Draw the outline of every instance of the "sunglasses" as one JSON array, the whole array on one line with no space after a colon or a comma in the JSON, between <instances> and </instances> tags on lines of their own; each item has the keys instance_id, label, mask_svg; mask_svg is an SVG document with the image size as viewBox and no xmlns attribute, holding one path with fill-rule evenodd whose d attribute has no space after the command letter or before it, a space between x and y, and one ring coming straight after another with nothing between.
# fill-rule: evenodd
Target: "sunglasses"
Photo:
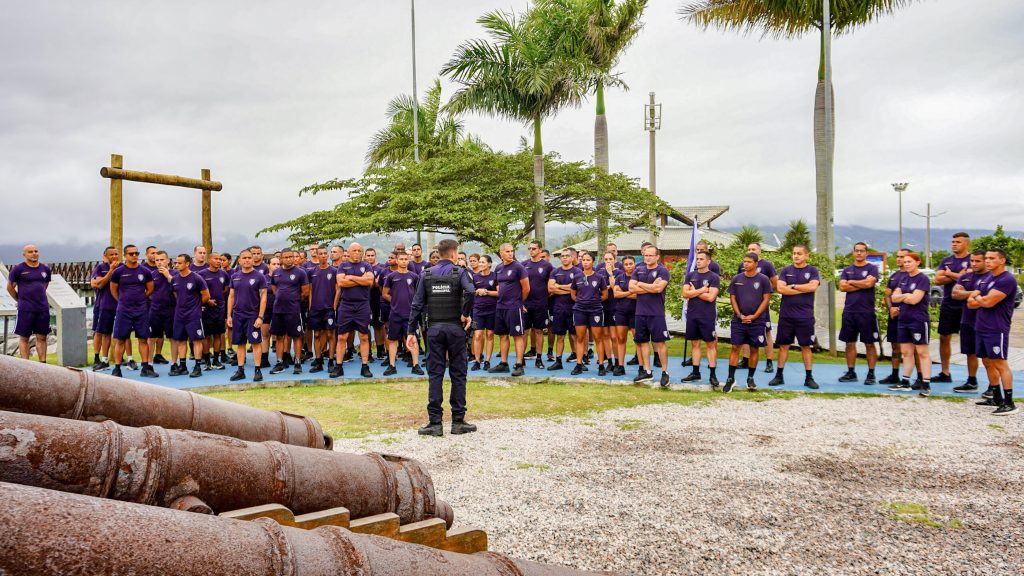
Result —
<instances>
[{"instance_id":1,"label":"sunglasses","mask_svg":"<svg viewBox=\"0 0 1024 576\"><path fill-rule=\"evenodd\" d=\"M140 252L136 251L132 251L134 252L125 252L126 256L136 256L140 254Z\"/></svg>"}]
</instances>

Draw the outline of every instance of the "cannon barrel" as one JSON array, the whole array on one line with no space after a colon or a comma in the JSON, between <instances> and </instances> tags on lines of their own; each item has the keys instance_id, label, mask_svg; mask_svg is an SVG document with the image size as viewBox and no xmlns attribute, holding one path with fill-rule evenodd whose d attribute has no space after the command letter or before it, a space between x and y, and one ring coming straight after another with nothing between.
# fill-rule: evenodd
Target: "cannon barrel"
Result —
<instances>
[{"instance_id":1,"label":"cannon barrel","mask_svg":"<svg viewBox=\"0 0 1024 576\"><path fill-rule=\"evenodd\" d=\"M336 507L346 507L354 518L386 513L396 513L404 524L435 517L444 519L450 527L454 514L447 504L436 499L431 478L419 461L390 455L370 454L359 455L286 445L273 441L257 443L192 431L170 430L158 427L132 428L108 420L98 423L0 411L0 481L145 504L214 513L272 503L285 505L298 515Z\"/></svg>"},{"instance_id":2,"label":"cannon barrel","mask_svg":"<svg viewBox=\"0 0 1024 576\"><path fill-rule=\"evenodd\" d=\"M202 396L186 391L167 388L83 370L53 366L0 355L0 410L35 414L80 420L100 421L109 419L124 425L137 427L153 425L173 429L194 430L259 442L272 440L284 443L315 448L332 448L333 441L313 418L282 412L268 411Z\"/></svg>"},{"instance_id":3,"label":"cannon barrel","mask_svg":"<svg viewBox=\"0 0 1024 576\"><path fill-rule=\"evenodd\" d=\"M308 530L286 527L264 519L251 522L199 515L4 483L0 483L0 549L0 574L15 576L36 576L49 574L162 576L173 574L180 576L280 576L300 574L307 576L349 575L354 576L570 576L590 573L513 559L491 552L463 555L371 535L355 534L337 526Z\"/></svg>"}]
</instances>

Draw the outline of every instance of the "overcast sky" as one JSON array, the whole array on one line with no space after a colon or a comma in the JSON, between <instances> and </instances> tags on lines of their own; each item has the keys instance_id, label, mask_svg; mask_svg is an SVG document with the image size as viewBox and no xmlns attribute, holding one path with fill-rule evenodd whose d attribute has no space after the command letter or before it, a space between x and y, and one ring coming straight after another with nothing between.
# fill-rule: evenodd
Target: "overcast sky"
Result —
<instances>
[{"instance_id":1,"label":"overcast sky","mask_svg":"<svg viewBox=\"0 0 1024 576\"><path fill-rule=\"evenodd\" d=\"M108 234L109 183L98 175L112 152L125 155L125 168L198 177L206 167L225 189L214 194L214 232L250 234L265 226L335 204L341 197L297 198L298 189L314 181L359 175L370 136L383 125L386 102L397 94L412 91L408 0L311 2L77 1L5 2L0 33L0 242L60 241L103 242ZM903 206L922 212L930 200L935 211L950 210L936 226L986 227L1000 222L1019 230L1024 220L1024 93L1024 3L1012 0L927 0L833 43L836 108L836 222L896 228L897 208L891 181L910 181ZM648 181L648 148L641 115L650 90L663 105L663 128L658 134L658 194L673 204L729 204L732 208L722 225L772 224L814 215L812 108L818 58L817 37L782 42L698 29L677 19L678 1L652 0L644 19L646 26L617 68L632 89L607 94L611 168ZM524 9L528 3L487 0L421 0L417 5L417 57L421 92L462 40L483 35L474 19L494 8ZM125 239L143 243L147 234L201 236L199 191L125 182ZM564 112L544 127L545 147L570 160L593 158L593 102ZM467 127L497 149L513 151L528 130L522 125L470 115ZM924 224L907 214L906 226Z\"/></svg>"}]
</instances>

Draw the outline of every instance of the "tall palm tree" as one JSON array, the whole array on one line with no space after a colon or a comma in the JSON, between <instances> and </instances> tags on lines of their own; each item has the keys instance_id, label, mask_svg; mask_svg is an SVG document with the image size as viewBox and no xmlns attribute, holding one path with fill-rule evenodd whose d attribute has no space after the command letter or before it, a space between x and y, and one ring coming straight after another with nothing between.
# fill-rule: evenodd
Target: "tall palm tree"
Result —
<instances>
[{"instance_id":1,"label":"tall palm tree","mask_svg":"<svg viewBox=\"0 0 1024 576\"><path fill-rule=\"evenodd\" d=\"M596 111L594 133L594 165L609 172L609 145L604 93L605 87L629 88L613 71L621 55L631 44L643 26L641 19L648 0L537 0L533 21L566 57L584 62L589 66L589 81L596 98ZM597 231L599 245L604 246L607 241L607 219L599 217ZM598 208L607 206L607 199L597 198Z\"/></svg>"},{"instance_id":2,"label":"tall palm tree","mask_svg":"<svg viewBox=\"0 0 1024 576\"><path fill-rule=\"evenodd\" d=\"M424 160L441 155L448 151L462 147L489 149L477 136L466 134L464 126L458 116L441 110L441 83L436 78L418 107L418 114L420 158ZM368 165L376 167L404 162L414 158L413 115L413 98L406 93L393 98L388 104L387 113L389 124L373 136L365 158Z\"/></svg>"},{"instance_id":3,"label":"tall palm tree","mask_svg":"<svg viewBox=\"0 0 1024 576\"><path fill-rule=\"evenodd\" d=\"M470 40L460 45L451 59L442 67L442 73L462 85L444 108L454 113L472 111L532 124L535 195L535 207L533 219L534 237L543 242L545 237L544 191L544 157L542 141L542 122L567 106L578 106L587 92L583 63L562 57L536 27L528 25L529 15L517 16L514 12L494 11L481 16L478 21L492 40L478 39Z\"/></svg>"}]
</instances>

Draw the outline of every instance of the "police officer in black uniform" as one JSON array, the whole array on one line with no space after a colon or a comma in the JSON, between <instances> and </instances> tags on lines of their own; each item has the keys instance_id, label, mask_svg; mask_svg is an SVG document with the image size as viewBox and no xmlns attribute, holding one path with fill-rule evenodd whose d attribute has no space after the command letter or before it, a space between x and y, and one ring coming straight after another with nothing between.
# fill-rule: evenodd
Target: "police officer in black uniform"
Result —
<instances>
[{"instance_id":1,"label":"police officer in black uniform","mask_svg":"<svg viewBox=\"0 0 1024 576\"><path fill-rule=\"evenodd\" d=\"M422 314L426 311L427 323L426 335L429 352L427 359L429 386L427 410L430 422L418 431L420 435L443 436L442 418L443 378L447 362L451 382L450 403L452 414L451 434L474 433L478 427L465 421L467 365L466 350L466 329L470 326L474 286L466 269L452 264L459 246L455 240L445 239L437 247L441 260L423 273L413 300L408 325L407 345L410 349L419 344L415 335Z\"/></svg>"}]
</instances>

